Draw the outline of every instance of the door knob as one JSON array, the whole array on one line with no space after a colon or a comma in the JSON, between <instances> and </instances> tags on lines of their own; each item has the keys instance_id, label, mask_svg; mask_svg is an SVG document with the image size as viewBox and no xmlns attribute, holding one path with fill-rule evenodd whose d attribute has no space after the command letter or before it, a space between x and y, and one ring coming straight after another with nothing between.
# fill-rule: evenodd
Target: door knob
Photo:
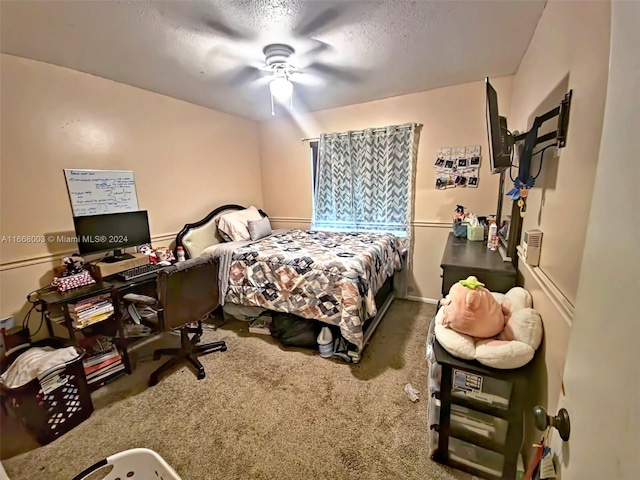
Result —
<instances>
[{"instance_id":1,"label":"door knob","mask_svg":"<svg viewBox=\"0 0 640 480\"><path fill-rule=\"evenodd\" d=\"M563 441L568 441L570 436L570 418L567 410L563 408L560 409L555 417L550 416L542 406L535 406L533 410L536 429L543 431L551 426L557 429Z\"/></svg>"}]
</instances>

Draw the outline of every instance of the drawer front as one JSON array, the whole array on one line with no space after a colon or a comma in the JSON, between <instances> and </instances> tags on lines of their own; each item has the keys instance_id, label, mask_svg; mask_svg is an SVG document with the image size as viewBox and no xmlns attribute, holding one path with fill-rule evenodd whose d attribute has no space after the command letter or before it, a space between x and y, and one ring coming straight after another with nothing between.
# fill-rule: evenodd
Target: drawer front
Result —
<instances>
[{"instance_id":1,"label":"drawer front","mask_svg":"<svg viewBox=\"0 0 640 480\"><path fill-rule=\"evenodd\" d=\"M506 437L509 424L506 420L453 404L450 413L450 429L455 430L463 434L480 436L490 441L503 446L505 445Z\"/></svg>"},{"instance_id":2,"label":"drawer front","mask_svg":"<svg viewBox=\"0 0 640 480\"><path fill-rule=\"evenodd\" d=\"M503 455L477 446L450 436L449 441L449 456L450 460L469 466L487 473L496 477L502 477L504 462L504 457Z\"/></svg>"},{"instance_id":3,"label":"drawer front","mask_svg":"<svg viewBox=\"0 0 640 480\"><path fill-rule=\"evenodd\" d=\"M508 410L511 398L512 388L512 383L503 380L491 377L480 375L457 368L454 368L452 372L452 383L451 396L454 398L465 398L484 403L490 406L496 407L502 410Z\"/></svg>"},{"instance_id":4,"label":"drawer front","mask_svg":"<svg viewBox=\"0 0 640 480\"><path fill-rule=\"evenodd\" d=\"M443 297L447 295L450 289L455 283L472 275L476 276L480 282L484 283L487 289L494 292L506 293L510 289L516 286L516 279L515 275L499 275L488 272L478 272L471 269L455 269L445 268L443 270L442 293Z\"/></svg>"}]
</instances>

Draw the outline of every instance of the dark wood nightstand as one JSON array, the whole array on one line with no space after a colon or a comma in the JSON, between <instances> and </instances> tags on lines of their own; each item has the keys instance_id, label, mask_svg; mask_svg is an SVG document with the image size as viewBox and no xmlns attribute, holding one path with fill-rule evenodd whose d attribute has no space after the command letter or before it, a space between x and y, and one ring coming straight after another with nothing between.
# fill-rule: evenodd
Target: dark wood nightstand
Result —
<instances>
[{"instance_id":1,"label":"dark wood nightstand","mask_svg":"<svg viewBox=\"0 0 640 480\"><path fill-rule=\"evenodd\" d=\"M503 261L499 252L487 249L486 242L473 242L463 238L456 238L451 231L448 238L441 261L442 275L442 297L446 296L453 284L472 275L476 276L480 282L484 283L486 288L491 291L505 293L511 288L516 286L516 270L512 263Z\"/></svg>"}]
</instances>

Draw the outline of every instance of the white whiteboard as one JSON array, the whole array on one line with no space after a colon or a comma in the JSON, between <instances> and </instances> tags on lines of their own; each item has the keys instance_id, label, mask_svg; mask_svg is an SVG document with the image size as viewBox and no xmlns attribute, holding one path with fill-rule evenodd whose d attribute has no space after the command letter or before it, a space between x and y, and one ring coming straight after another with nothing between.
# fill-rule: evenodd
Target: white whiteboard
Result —
<instances>
[{"instance_id":1,"label":"white whiteboard","mask_svg":"<svg viewBox=\"0 0 640 480\"><path fill-rule=\"evenodd\" d=\"M81 216L112 213L139 211L133 171L64 169L65 176L73 213L74 216Z\"/></svg>"}]
</instances>

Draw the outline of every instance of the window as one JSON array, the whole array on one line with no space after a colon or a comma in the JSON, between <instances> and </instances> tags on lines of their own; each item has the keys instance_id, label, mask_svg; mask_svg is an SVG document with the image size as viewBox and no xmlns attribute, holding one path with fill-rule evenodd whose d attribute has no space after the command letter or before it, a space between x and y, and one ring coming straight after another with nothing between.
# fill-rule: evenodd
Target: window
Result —
<instances>
[{"instance_id":1,"label":"window","mask_svg":"<svg viewBox=\"0 0 640 480\"><path fill-rule=\"evenodd\" d=\"M312 175L312 194L315 198L316 187L317 188L318 157L319 141L311 141L310 144L311 169Z\"/></svg>"},{"instance_id":2,"label":"window","mask_svg":"<svg viewBox=\"0 0 640 480\"><path fill-rule=\"evenodd\" d=\"M396 126L344 133L323 134L317 144L310 143L313 186L313 215L312 228L324 230L353 231L386 231L401 236L409 236L412 213L412 199L414 172L418 138L416 124Z\"/></svg>"}]
</instances>

